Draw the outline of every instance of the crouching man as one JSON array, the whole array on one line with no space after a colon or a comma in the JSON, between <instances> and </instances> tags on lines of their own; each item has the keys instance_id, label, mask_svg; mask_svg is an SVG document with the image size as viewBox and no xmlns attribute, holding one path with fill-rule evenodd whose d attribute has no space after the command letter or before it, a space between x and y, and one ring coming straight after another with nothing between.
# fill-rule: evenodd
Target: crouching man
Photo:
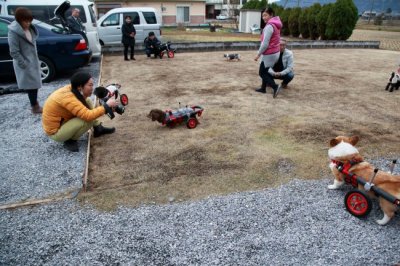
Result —
<instances>
[{"instance_id":1,"label":"crouching man","mask_svg":"<svg viewBox=\"0 0 400 266\"><path fill-rule=\"evenodd\" d=\"M46 101L43 108L42 119L42 123L44 131L52 140L63 143L65 148L70 151L75 152L79 151L77 140L92 127L94 128L94 137L98 137L104 134L109 134L114 132L116 128L109 128L105 127L96 119L103 115L109 110L117 106L118 102L111 98L101 106L94 108L93 104L90 98L92 94L93 90L94 81L90 74L85 72L78 72L71 77L71 84L63 87L53 92Z\"/></svg>"},{"instance_id":2,"label":"crouching man","mask_svg":"<svg viewBox=\"0 0 400 266\"><path fill-rule=\"evenodd\" d=\"M280 41L280 56L278 61L277 62L273 67L274 68L269 68L268 72L271 74L274 79L278 79L283 80L281 84L282 88L286 88L289 83L294 78L294 74L293 70L294 64L293 52L286 48L286 40L282 39Z\"/></svg>"},{"instance_id":3,"label":"crouching man","mask_svg":"<svg viewBox=\"0 0 400 266\"><path fill-rule=\"evenodd\" d=\"M146 37L144 41L145 47L145 51L147 55L147 57L151 57L151 54L154 54L154 58L156 58L159 56L161 60L160 51L160 46L161 42L157 39L154 33L155 32L149 32L148 37Z\"/></svg>"}]
</instances>

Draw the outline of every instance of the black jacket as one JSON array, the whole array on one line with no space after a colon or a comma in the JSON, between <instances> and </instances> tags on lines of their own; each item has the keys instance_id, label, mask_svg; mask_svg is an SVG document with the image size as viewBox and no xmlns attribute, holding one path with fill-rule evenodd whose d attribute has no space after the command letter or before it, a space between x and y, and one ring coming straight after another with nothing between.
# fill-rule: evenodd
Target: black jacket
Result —
<instances>
[{"instance_id":1,"label":"black jacket","mask_svg":"<svg viewBox=\"0 0 400 266\"><path fill-rule=\"evenodd\" d=\"M152 40L148 37L146 37L146 39L144 41L146 49L151 49L158 48L160 46L160 42L155 36L153 40ZM153 47L153 48L151 47L152 45Z\"/></svg>"},{"instance_id":2,"label":"black jacket","mask_svg":"<svg viewBox=\"0 0 400 266\"><path fill-rule=\"evenodd\" d=\"M85 27L84 27L80 18L78 17L76 20L72 15L68 17L67 20L68 27L69 27L72 33L80 33L85 31Z\"/></svg>"},{"instance_id":3,"label":"black jacket","mask_svg":"<svg viewBox=\"0 0 400 266\"><path fill-rule=\"evenodd\" d=\"M135 37L131 37L130 35L131 33L135 33L136 35L136 31L134 26L133 23L129 23L129 24L125 22L122 27L121 32L122 30L122 43L125 45L131 45L131 46L135 45Z\"/></svg>"}]
</instances>

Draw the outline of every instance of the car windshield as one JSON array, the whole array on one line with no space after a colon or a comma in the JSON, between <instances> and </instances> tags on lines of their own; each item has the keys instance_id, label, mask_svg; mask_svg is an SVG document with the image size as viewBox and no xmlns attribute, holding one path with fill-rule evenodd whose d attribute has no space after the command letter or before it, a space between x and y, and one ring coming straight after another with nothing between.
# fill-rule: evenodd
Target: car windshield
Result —
<instances>
[{"instance_id":1,"label":"car windshield","mask_svg":"<svg viewBox=\"0 0 400 266\"><path fill-rule=\"evenodd\" d=\"M43 22L42 21L34 20L34 24L35 26L37 25L50 31L61 34L65 34L67 31L63 28L55 25L51 25Z\"/></svg>"}]
</instances>

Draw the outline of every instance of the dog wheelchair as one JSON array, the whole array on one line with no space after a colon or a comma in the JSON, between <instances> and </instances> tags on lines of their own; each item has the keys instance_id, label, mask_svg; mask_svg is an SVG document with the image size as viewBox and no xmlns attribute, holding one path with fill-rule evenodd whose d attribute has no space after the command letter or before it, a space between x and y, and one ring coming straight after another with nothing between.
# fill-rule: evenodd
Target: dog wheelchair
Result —
<instances>
[{"instance_id":1,"label":"dog wheelchair","mask_svg":"<svg viewBox=\"0 0 400 266\"><path fill-rule=\"evenodd\" d=\"M165 55L163 54L167 54L168 58L174 58L174 54L176 53L176 49L173 49L171 46L171 42L168 41L167 43L161 43L159 47L160 55L161 58Z\"/></svg>"},{"instance_id":2,"label":"dog wheelchair","mask_svg":"<svg viewBox=\"0 0 400 266\"><path fill-rule=\"evenodd\" d=\"M389 81L385 89L385 90L389 90L389 92L393 92L394 88L396 90L398 90L400 86L400 69L395 73L396 72L392 72L391 77L390 76Z\"/></svg>"},{"instance_id":3,"label":"dog wheelchair","mask_svg":"<svg viewBox=\"0 0 400 266\"><path fill-rule=\"evenodd\" d=\"M169 110L165 110L166 116L162 124L167 126L168 127L172 128L177 125L182 123L185 122L187 127L190 129L194 129L199 123L198 119L196 118L201 116L203 111L204 111L204 108L200 106L192 106L190 107L186 106L185 108L181 108L176 111Z\"/></svg>"},{"instance_id":4,"label":"dog wheelchair","mask_svg":"<svg viewBox=\"0 0 400 266\"><path fill-rule=\"evenodd\" d=\"M356 163L352 162L349 162L345 164L339 162L335 162L337 170L345 176L345 182L352 185L354 189L350 191L345 195L344 202L346 208L349 213L356 217L361 218L367 216L370 212L372 208L372 202L370 197L365 191L371 191L378 197L381 197L390 202L400 207L400 199L399 199L374 185L373 181L379 169L375 168L373 178L372 176L371 182L367 182L363 177L353 174L348 170ZM397 161L398 160L393 160L390 169L392 173L394 168ZM365 192L359 189L358 190L358 185L363 185Z\"/></svg>"}]
</instances>

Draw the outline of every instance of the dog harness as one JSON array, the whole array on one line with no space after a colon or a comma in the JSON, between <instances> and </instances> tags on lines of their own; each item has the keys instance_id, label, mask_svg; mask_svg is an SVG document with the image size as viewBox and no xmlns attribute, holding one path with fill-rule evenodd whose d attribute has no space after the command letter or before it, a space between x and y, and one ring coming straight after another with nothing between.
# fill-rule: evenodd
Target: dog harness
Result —
<instances>
[{"instance_id":1,"label":"dog harness","mask_svg":"<svg viewBox=\"0 0 400 266\"><path fill-rule=\"evenodd\" d=\"M345 163L335 160L332 159L331 162L335 165L339 172L345 175L345 182L348 183L352 184L354 187L357 186L357 182L355 178L351 178L355 175L349 171L353 166L359 163L363 162L363 160L349 160L349 161Z\"/></svg>"}]
</instances>

